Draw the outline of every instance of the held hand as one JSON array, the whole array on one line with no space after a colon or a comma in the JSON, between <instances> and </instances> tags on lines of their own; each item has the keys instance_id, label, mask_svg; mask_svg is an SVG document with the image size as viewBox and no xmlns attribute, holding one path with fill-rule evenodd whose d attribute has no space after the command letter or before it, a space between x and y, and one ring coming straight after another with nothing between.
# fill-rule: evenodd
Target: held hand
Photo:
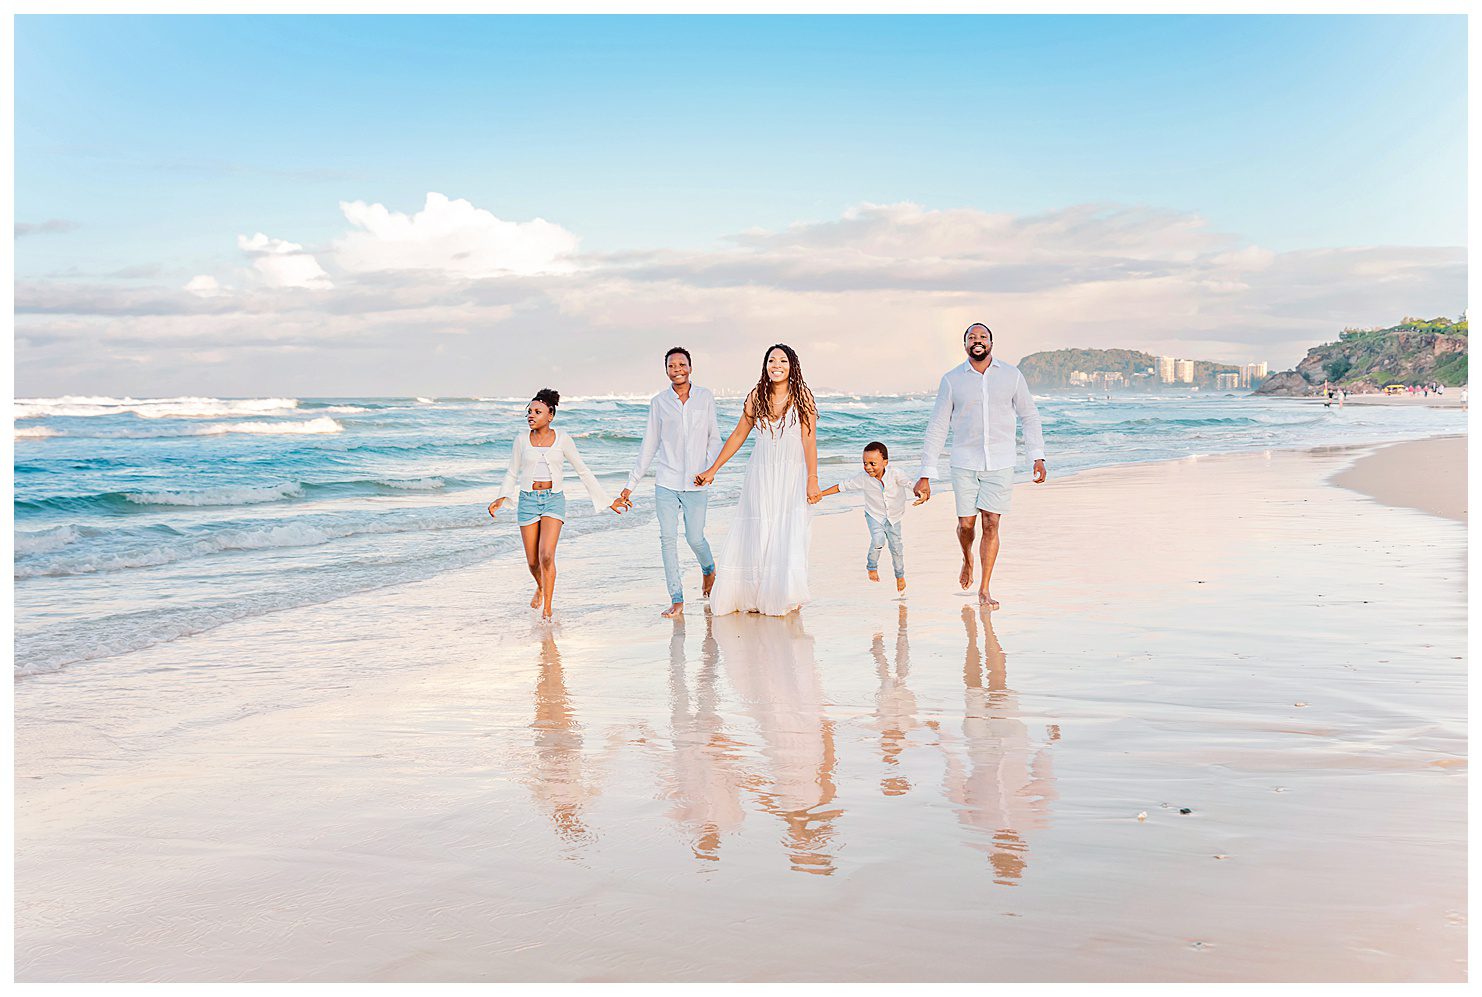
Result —
<instances>
[{"instance_id":1,"label":"held hand","mask_svg":"<svg viewBox=\"0 0 1482 997\"><path fill-rule=\"evenodd\" d=\"M715 478L716 472L713 467L696 475L694 482L697 487L704 487L710 485Z\"/></svg>"},{"instance_id":2,"label":"held hand","mask_svg":"<svg viewBox=\"0 0 1482 997\"><path fill-rule=\"evenodd\" d=\"M489 504L488 511L491 518L497 518L496 512L506 500L503 496L500 498L495 500Z\"/></svg>"},{"instance_id":3,"label":"held hand","mask_svg":"<svg viewBox=\"0 0 1482 997\"><path fill-rule=\"evenodd\" d=\"M1042 458L1034 461L1033 466L1033 483L1043 483L1047 478L1047 472L1045 462Z\"/></svg>"},{"instance_id":4,"label":"held hand","mask_svg":"<svg viewBox=\"0 0 1482 997\"><path fill-rule=\"evenodd\" d=\"M919 500L913 505L918 505L929 500L931 494L930 479L927 477L921 477L914 487L913 491Z\"/></svg>"},{"instance_id":5,"label":"held hand","mask_svg":"<svg viewBox=\"0 0 1482 997\"><path fill-rule=\"evenodd\" d=\"M810 478L807 485L807 500L809 504L817 504L821 501L822 495L817 483L816 479Z\"/></svg>"},{"instance_id":6,"label":"held hand","mask_svg":"<svg viewBox=\"0 0 1482 997\"><path fill-rule=\"evenodd\" d=\"M610 507L613 512L620 514L633 507L629 497L632 492L628 489L624 489L613 501Z\"/></svg>"}]
</instances>

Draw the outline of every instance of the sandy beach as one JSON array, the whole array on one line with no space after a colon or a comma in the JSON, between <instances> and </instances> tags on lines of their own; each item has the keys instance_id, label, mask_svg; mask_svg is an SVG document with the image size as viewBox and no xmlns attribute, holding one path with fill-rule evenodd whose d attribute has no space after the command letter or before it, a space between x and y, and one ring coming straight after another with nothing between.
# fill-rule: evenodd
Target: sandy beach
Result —
<instances>
[{"instance_id":1,"label":"sandy beach","mask_svg":"<svg viewBox=\"0 0 1482 997\"><path fill-rule=\"evenodd\" d=\"M1348 405L1377 406L1395 408L1418 407L1449 408L1464 408L1464 403L1461 396L1462 388L1454 387L1441 395L1431 394L1427 395L1417 394L1386 395L1381 393L1347 394L1343 404ZM1319 395L1294 398L1294 400L1312 404L1320 404L1329 400ZM1337 401L1331 401L1332 407L1339 407Z\"/></svg>"},{"instance_id":2,"label":"sandy beach","mask_svg":"<svg viewBox=\"0 0 1482 997\"><path fill-rule=\"evenodd\" d=\"M790 618L707 617L697 598L683 622L661 620L662 575L653 523L563 543L553 632L514 610L530 598L524 563L510 557L408 584L223 626L191 638L16 681L16 967L19 981L455 980L862 981L1461 981L1466 979L1466 599L1465 438L1233 455L1102 469L1017 487L993 590L1004 608L986 615L959 591L950 495L907 513L908 597L864 578L864 518L853 508L814 521L811 604ZM724 538L729 514L715 511L711 539ZM685 551L690 592L699 574Z\"/></svg>"}]
</instances>

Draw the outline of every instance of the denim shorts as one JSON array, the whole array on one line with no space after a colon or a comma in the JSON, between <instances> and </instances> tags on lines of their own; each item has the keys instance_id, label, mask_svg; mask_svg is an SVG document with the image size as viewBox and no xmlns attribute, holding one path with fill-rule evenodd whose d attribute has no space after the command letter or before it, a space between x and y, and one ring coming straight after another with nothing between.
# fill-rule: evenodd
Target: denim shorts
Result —
<instances>
[{"instance_id":1,"label":"denim shorts","mask_svg":"<svg viewBox=\"0 0 1482 997\"><path fill-rule=\"evenodd\" d=\"M564 492L551 489L523 490L519 493L517 512L517 522L520 527L536 524L543 517L554 518L564 523L566 508Z\"/></svg>"}]
</instances>

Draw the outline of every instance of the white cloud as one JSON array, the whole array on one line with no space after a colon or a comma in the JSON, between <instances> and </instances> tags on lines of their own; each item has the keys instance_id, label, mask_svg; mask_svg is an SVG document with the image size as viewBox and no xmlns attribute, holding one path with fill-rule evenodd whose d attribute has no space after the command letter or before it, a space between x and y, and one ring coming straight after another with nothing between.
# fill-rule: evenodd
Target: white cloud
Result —
<instances>
[{"instance_id":1,"label":"white cloud","mask_svg":"<svg viewBox=\"0 0 1482 997\"><path fill-rule=\"evenodd\" d=\"M208 275L197 275L184 285L185 290L202 297L210 297L220 294L222 289L215 277Z\"/></svg>"},{"instance_id":2,"label":"white cloud","mask_svg":"<svg viewBox=\"0 0 1482 997\"><path fill-rule=\"evenodd\" d=\"M340 202L340 209L356 229L334 242L336 262L347 271L360 273L399 270L437 271L464 278L484 278L506 274L527 275L570 272L575 269L571 258L578 247L579 238L560 226L538 218L528 222L505 221L463 199L452 200L441 193L429 192L422 210L412 215L391 211L380 203Z\"/></svg>"},{"instance_id":3,"label":"white cloud","mask_svg":"<svg viewBox=\"0 0 1482 997\"><path fill-rule=\"evenodd\" d=\"M639 390L649 384L664 350L678 342L693 350L705 385L739 389L755 381L763 348L779 339L799 348L809 380L824 387L881 390L927 389L960 355L960 330L973 320L992 324L1004 359L1058 347L1127 347L1228 361L1263 359L1282 369L1347 325L1387 324L1406 314L1456 314L1466 302L1466 252L1461 247L1368 247L1276 252L1210 229L1197 215L1133 207L1083 206L1025 217L968 210L934 211L914 205L863 205L835 219L738 236L723 250L662 250L570 258L577 240L567 232L536 254L529 227L501 221L471 205L435 196L413 217L362 204L346 217L365 221L334 246L334 284L303 246L259 234L238 242L257 264L293 262L302 269L227 289L204 274L182 289L50 281L17 283L16 376L30 394L106 390L108 356L155 351L163 389L184 393L404 394L407 372L444 394L492 394L527 390L527 379L557 375L563 391ZM238 358L212 367L220 381L193 388L192 353ZM511 245L546 261L525 273L513 266ZM302 351L291 366L280 363L288 348Z\"/></svg>"},{"instance_id":4,"label":"white cloud","mask_svg":"<svg viewBox=\"0 0 1482 997\"><path fill-rule=\"evenodd\" d=\"M305 252L301 245L269 237L260 231L250 238L239 235L237 239L239 248L253 258L253 268L265 284L270 287L325 289L333 286L329 276L313 255Z\"/></svg>"}]
</instances>

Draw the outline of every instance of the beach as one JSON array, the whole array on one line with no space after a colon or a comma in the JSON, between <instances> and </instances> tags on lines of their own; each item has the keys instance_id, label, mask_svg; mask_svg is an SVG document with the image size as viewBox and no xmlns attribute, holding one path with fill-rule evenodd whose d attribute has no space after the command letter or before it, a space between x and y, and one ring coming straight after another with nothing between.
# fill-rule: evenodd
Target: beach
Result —
<instances>
[{"instance_id":1,"label":"beach","mask_svg":"<svg viewBox=\"0 0 1482 997\"><path fill-rule=\"evenodd\" d=\"M1335 980L1444 981L1466 979L1465 526L1376 488L1371 496L1330 482L1371 460L1463 461L1464 437L1393 445L1241 454L1109 468L1017 488L993 588L1004 608L985 615L959 591L949 495L907 514L908 598L864 579L865 528L857 510L815 519L811 604L790 618L707 617L697 597L680 624L658 618L663 588L654 526L592 535L560 561L557 628L504 621L530 594L524 564L505 557L419 581L237 622L125 655L16 681L16 962L19 981L64 980L810 980Z\"/></svg>"}]
</instances>

